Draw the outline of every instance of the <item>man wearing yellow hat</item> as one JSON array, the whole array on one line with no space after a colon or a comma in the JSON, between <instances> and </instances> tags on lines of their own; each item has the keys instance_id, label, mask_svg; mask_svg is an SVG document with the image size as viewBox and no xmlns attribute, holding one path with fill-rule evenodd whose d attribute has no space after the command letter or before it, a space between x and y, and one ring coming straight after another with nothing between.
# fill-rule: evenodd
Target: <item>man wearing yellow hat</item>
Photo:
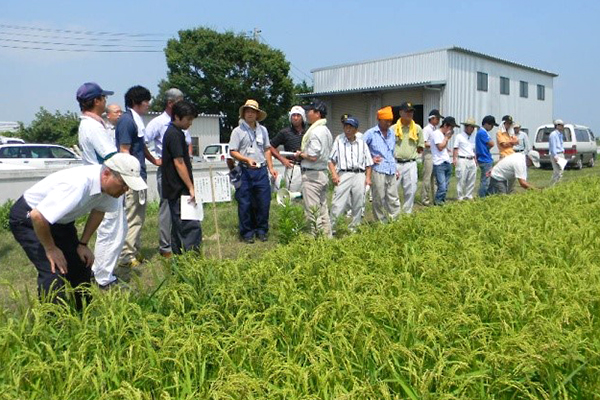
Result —
<instances>
[{"instance_id":1,"label":"man wearing yellow hat","mask_svg":"<svg viewBox=\"0 0 600 400\"><path fill-rule=\"evenodd\" d=\"M395 219L398 215L400 211L400 204L398 196L397 181L397 171L394 153L396 138L391 128L393 120L393 112L391 106L387 106L380 109L377 113L378 125L366 131L364 135L363 139L368 146L374 163L371 179L372 183L373 211L375 219L379 221L385 221Z\"/></svg>"},{"instance_id":2,"label":"man wearing yellow hat","mask_svg":"<svg viewBox=\"0 0 600 400\"><path fill-rule=\"evenodd\" d=\"M414 118L414 109L411 103L405 102L400 105L400 120L391 128L396 137L394 155L396 160L399 177L398 186L402 186L404 197L404 201L402 207L402 211L409 214L412 213L413 205L418 183L418 176L417 159L424 150L424 139L421 126L415 123Z\"/></svg>"},{"instance_id":3,"label":"man wearing yellow hat","mask_svg":"<svg viewBox=\"0 0 600 400\"><path fill-rule=\"evenodd\" d=\"M254 243L255 237L263 242L267 240L271 193L271 187L269 179L269 171L275 179L277 174L273 167L268 133L266 128L260 124L267 116L266 112L260 109L257 100L247 100L245 104L239 108L239 125L232 132L229 144L231 156L238 161L241 168L241 186L235 191L235 196L238 203L239 233L242 240L247 243Z\"/></svg>"}]
</instances>

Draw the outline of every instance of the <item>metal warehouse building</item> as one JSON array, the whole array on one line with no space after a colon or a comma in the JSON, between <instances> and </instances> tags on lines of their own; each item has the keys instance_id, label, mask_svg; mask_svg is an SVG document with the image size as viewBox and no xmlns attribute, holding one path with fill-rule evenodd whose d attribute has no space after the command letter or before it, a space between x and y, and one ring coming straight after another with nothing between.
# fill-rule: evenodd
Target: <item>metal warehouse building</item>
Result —
<instances>
[{"instance_id":1,"label":"metal warehouse building","mask_svg":"<svg viewBox=\"0 0 600 400\"><path fill-rule=\"evenodd\" d=\"M329 108L328 124L333 134L341 133L340 116L345 113L353 114L362 122L359 130L363 131L376 124L376 112L381 106L398 105L405 101L412 102L416 109L415 120L422 125L430 110L436 108L444 115L452 115L460 121L473 116L479 123L485 115L492 114L499 121L503 115L510 114L532 135L538 126L551 122L553 118L553 79L557 74L459 47L450 47L437 50L356 63L313 69L314 92L304 96L320 98Z\"/></svg>"}]
</instances>

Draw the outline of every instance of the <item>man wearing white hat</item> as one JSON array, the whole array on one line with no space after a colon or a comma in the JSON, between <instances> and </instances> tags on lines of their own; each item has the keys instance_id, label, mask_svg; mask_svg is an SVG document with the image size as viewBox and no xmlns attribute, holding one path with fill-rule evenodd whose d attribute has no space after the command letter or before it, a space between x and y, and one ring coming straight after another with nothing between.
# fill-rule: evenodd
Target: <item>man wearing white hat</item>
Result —
<instances>
[{"instance_id":1,"label":"man wearing white hat","mask_svg":"<svg viewBox=\"0 0 600 400\"><path fill-rule=\"evenodd\" d=\"M479 127L474 118L469 118L461 124L464 126L464 130L457 135L454 141L453 160L455 167L455 172L457 180L457 196L458 200L468 200L473 199L473 195L477 172L477 167L475 151L476 143L476 136L474 133L475 129Z\"/></svg>"},{"instance_id":2,"label":"man wearing white hat","mask_svg":"<svg viewBox=\"0 0 600 400\"><path fill-rule=\"evenodd\" d=\"M554 121L555 130L549 135L549 150L551 162L553 169L553 174L551 184L552 186L559 182L562 178L565 163L564 150L564 146L563 144L564 138L563 134L564 130L564 123L562 120L558 119Z\"/></svg>"},{"instance_id":3,"label":"man wearing white hat","mask_svg":"<svg viewBox=\"0 0 600 400\"><path fill-rule=\"evenodd\" d=\"M275 179L277 174L272 165L271 148L267 129L259 123L266 119L267 113L260 109L257 101L249 99L239 110L239 125L232 132L229 144L231 156L238 161L241 168L241 180L240 187L236 189L235 196L238 203L239 232L242 240L247 243L254 243L255 237L262 241L267 241L269 216L271 196L271 187L269 179L269 171Z\"/></svg>"},{"instance_id":4,"label":"man wearing white hat","mask_svg":"<svg viewBox=\"0 0 600 400\"><path fill-rule=\"evenodd\" d=\"M58 171L48 176L24 192L11 209L9 218L10 228L14 236L38 271L37 283L39 295L52 301L64 295L63 287L66 280L73 287L89 283L91 278L91 267L94 262L94 255L87 245L89 241L101 222L106 212L114 212L117 208L117 199L129 189L140 191L147 188L145 181L140 176L140 164L135 157L122 153L116 153L107 159L103 165L88 165ZM78 218L90 214L80 237L74 223ZM76 297L77 306L81 307L82 296L79 292Z\"/></svg>"},{"instance_id":5,"label":"man wearing white hat","mask_svg":"<svg viewBox=\"0 0 600 400\"><path fill-rule=\"evenodd\" d=\"M285 170L284 181L287 189L292 192L300 192L302 183L300 164L294 157L283 157L277 149L280 145L284 145L284 151L296 153L301 147L302 139L305 133L306 119L306 114L303 107L297 105L292 107L289 113L289 119L290 125L281 130L271 141L271 154L285 166Z\"/></svg>"},{"instance_id":6,"label":"man wearing white hat","mask_svg":"<svg viewBox=\"0 0 600 400\"><path fill-rule=\"evenodd\" d=\"M539 169L540 165L540 157L537 151L533 150L526 154L522 153L513 153L500 160L492 169L490 175L490 181L487 194L509 194L512 190L510 183L517 180L523 189L534 189L533 185L527 182L527 168L532 165Z\"/></svg>"}]
</instances>

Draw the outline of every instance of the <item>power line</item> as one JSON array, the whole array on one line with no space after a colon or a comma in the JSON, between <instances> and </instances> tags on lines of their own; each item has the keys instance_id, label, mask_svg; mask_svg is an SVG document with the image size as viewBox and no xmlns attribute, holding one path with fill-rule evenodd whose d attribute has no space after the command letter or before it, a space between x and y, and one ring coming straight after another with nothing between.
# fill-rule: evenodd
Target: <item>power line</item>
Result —
<instances>
[{"instance_id":1,"label":"power line","mask_svg":"<svg viewBox=\"0 0 600 400\"><path fill-rule=\"evenodd\" d=\"M134 38L112 37L81 37L62 35L56 35L52 34L48 35L44 34L27 33L21 32L2 32L0 29L0 36L7 36L30 37L46 39L65 39L77 41L81 40L96 41L119 42L125 41L138 42L165 42L165 39L152 39Z\"/></svg>"},{"instance_id":2,"label":"power line","mask_svg":"<svg viewBox=\"0 0 600 400\"><path fill-rule=\"evenodd\" d=\"M125 46L133 48L149 48L156 49L156 47L151 45L146 45L124 44L95 44L77 43L55 42L39 41L35 41L15 39L0 39L0 42L9 42L31 44L58 45L59 46L81 46L104 47L125 47Z\"/></svg>"},{"instance_id":3,"label":"power line","mask_svg":"<svg viewBox=\"0 0 600 400\"><path fill-rule=\"evenodd\" d=\"M97 53L162 53L162 50L130 50L126 49L120 50L115 49L111 50L100 50L81 48L83 49L65 49L55 48L33 47L13 46L0 44L0 48L6 48L24 50L34 50L53 51L60 52Z\"/></svg>"},{"instance_id":4,"label":"power line","mask_svg":"<svg viewBox=\"0 0 600 400\"><path fill-rule=\"evenodd\" d=\"M313 78L298 67L296 66L290 61L290 65L306 77L312 82ZM272 47L274 47L269 43L267 42L265 38L261 35L261 31L259 30L257 36L266 44ZM291 73L298 79L302 81L305 81L306 79L297 75L291 69L290 72ZM257 29L258 28L255 28L255 33Z\"/></svg>"},{"instance_id":5,"label":"power line","mask_svg":"<svg viewBox=\"0 0 600 400\"><path fill-rule=\"evenodd\" d=\"M136 34L128 33L111 32L105 31L84 31L74 30L54 29L34 27L20 26L4 24L0 24L0 28L4 28L18 30L28 30L44 32L56 32L73 34L84 35L99 35L112 36L145 37L158 36L167 37L170 36L166 34L152 33L140 33Z\"/></svg>"}]
</instances>

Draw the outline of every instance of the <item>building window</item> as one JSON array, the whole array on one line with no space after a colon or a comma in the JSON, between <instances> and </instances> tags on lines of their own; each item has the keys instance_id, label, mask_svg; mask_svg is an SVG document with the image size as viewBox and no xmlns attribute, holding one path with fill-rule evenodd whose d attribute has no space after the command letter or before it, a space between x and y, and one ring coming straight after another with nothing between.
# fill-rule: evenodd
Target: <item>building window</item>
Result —
<instances>
[{"instance_id":1,"label":"building window","mask_svg":"<svg viewBox=\"0 0 600 400\"><path fill-rule=\"evenodd\" d=\"M481 72L477 72L477 90L479 91L483 91L487 92L488 90L488 74L486 73Z\"/></svg>"},{"instance_id":2,"label":"building window","mask_svg":"<svg viewBox=\"0 0 600 400\"><path fill-rule=\"evenodd\" d=\"M505 77L500 77L500 94L510 95L510 82L509 78Z\"/></svg>"},{"instance_id":3,"label":"building window","mask_svg":"<svg viewBox=\"0 0 600 400\"><path fill-rule=\"evenodd\" d=\"M520 81L520 97L524 98L528 98L528 82L522 81Z\"/></svg>"},{"instance_id":4,"label":"building window","mask_svg":"<svg viewBox=\"0 0 600 400\"><path fill-rule=\"evenodd\" d=\"M545 100L545 87L542 85L537 85L537 99L540 100Z\"/></svg>"}]
</instances>

